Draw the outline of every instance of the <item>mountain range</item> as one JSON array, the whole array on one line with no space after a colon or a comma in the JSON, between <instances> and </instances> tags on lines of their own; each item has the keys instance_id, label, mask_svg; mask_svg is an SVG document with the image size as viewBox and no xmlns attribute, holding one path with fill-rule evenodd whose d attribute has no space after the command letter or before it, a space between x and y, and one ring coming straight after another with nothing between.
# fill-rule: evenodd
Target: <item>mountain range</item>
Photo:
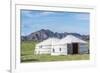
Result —
<instances>
[{"instance_id":1,"label":"mountain range","mask_svg":"<svg viewBox=\"0 0 100 73\"><path fill-rule=\"evenodd\" d=\"M41 30L34 32L33 32L26 36L21 36L21 40L31 40L38 41L42 41L49 38L53 37L61 39L68 35L73 35L87 41L89 40L89 35L82 35L78 33L70 33L66 32L62 33L54 32L50 30L46 29L41 29Z\"/></svg>"}]
</instances>

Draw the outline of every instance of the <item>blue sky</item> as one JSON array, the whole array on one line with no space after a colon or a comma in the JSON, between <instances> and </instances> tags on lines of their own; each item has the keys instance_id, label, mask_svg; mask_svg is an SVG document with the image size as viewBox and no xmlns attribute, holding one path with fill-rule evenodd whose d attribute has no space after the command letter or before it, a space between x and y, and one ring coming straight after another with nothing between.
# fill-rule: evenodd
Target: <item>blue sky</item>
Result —
<instances>
[{"instance_id":1,"label":"blue sky","mask_svg":"<svg viewBox=\"0 0 100 73\"><path fill-rule=\"evenodd\" d=\"M27 35L31 33L32 32L33 32L43 29L48 29L54 32L70 32L75 33L73 32L77 33L84 34L89 34L89 13L84 13L80 12L82 13L74 12L56 12L44 11L28 10L21 10L21 35Z\"/></svg>"}]
</instances>

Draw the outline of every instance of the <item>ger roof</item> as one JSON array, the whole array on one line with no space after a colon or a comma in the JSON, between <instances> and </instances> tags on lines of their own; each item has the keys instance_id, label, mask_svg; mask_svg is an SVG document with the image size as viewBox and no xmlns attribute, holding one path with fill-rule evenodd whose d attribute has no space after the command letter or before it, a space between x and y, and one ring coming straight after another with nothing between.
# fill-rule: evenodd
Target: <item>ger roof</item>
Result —
<instances>
[{"instance_id":1,"label":"ger roof","mask_svg":"<svg viewBox=\"0 0 100 73\"><path fill-rule=\"evenodd\" d=\"M60 41L60 39L56 38L49 38L37 44L37 46L40 45L53 45Z\"/></svg>"},{"instance_id":2,"label":"ger roof","mask_svg":"<svg viewBox=\"0 0 100 73\"><path fill-rule=\"evenodd\" d=\"M62 44L71 43L87 43L87 42L75 36L71 35L67 35L67 36L59 41L58 44Z\"/></svg>"}]
</instances>

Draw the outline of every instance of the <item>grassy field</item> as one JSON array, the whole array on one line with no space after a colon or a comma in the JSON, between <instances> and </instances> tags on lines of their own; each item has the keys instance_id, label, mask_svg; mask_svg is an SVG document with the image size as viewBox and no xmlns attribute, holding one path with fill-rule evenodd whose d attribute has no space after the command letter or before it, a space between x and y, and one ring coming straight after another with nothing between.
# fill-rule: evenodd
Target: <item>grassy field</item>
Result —
<instances>
[{"instance_id":1,"label":"grassy field","mask_svg":"<svg viewBox=\"0 0 100 73\"><path fill-rule=\"evenodd\" d=\"M89 60L89 54L77 55L72 55L62 56L64 55L58 56L52 56L48 54L49 55L34 55L34 52L35 46L37 43L38 42L30 41L22 41L21 44L21 62L43 62L47 61L45 62L54 61L65 61L78 60Z\"/></svg>"}]
</instances>

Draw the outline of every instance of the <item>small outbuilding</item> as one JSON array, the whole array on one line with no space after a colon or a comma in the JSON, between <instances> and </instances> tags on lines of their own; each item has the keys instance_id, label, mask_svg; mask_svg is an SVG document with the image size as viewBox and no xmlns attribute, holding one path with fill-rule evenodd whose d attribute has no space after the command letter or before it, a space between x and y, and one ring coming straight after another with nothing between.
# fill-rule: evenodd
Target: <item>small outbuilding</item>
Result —
<instances>
[{"instance_id":1,"label":"small outbuilding","mask_svg":"<svg viewBox=\"0 0 100 73\"><path fill-rule=\"evenodd\" d=\"M61 40L57 38L50 38L48 39L47 39L37 44L36 45L35 50L35 54L51 54L51 50L54 45Z\"/></svg>"}]
</instances>

